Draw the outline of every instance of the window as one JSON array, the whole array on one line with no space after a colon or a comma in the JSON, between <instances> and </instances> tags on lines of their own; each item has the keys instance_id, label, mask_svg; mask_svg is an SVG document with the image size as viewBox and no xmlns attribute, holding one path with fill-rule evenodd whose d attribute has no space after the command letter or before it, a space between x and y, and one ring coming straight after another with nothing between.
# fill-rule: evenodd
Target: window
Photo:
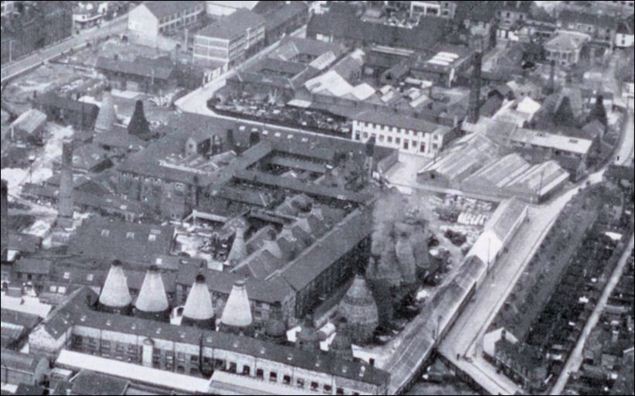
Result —
<instances>
[{"instance_id":1,"label":"window","mask_svg":"<svg viewBox=\"0 0 635 396\"><path fill-rule=\"evenodd\" d=\"M58 293L61 294L65 294L66 292L66 287L64 286L59 286L58 289Z\"/></svg>"},{"instance_id":2,"label":"window","mask_svg":"<svg viewBox=\"0 0 635 396\"><path fill-rule=\"evenodd\" d=\"M249 376L250 374L250 366L246 365L243 366L242 374L245 375Z\"/></svg>"},{"instance_id":3,"label":"window","mask_svg":"<svg viewBox=\"0 0 635 396\"><path fill-rule=\"evenodd\" d=\"M325 384L323 388L324 388L324 393L329 394L332 392L332 386L330 385Z\"/></svg>"},{"instance_id":4,"label":"window","mask_svg":"<svg viewBox=\"0 0 635 396\"><path fill-rule=\"evenodd\" d=\"M288 375L284 375L283 378L283 384L288 385L291 383L291 377Z\"/></svg>"},{"instance_id":5,"label":"window","mask_svg":"<svg viewBox=\"0 0 635 396\"><path fill-rule=\"evenodd\" d=\"M277 373L275 372L270 372L269 380L272 382L277 382Z\"/></svg>"},{"instance_id":6,"label":"window","mask_svg":"<svg viewBox=\"0 0 635 396\"><path fill-rule=\"evenodd\" d=\"M106 229L102 229L101 234L102 237L108 237L110 234L110 230Z\"/></svg>"},{"instance_id":7,"label":"window","mask_svg":"<svg viewBox=\"0 0 635 396\"><path fill-rule=\"evenodd\" d=\"M343 388L339 387L337 388L336 389L336 394L339 395L344 395L344 391Z\"/></svg>"},{"instance_id":8,"label":"window","mask_svg":"<svg viewBox=\"0 0 635 396\"><path fill-rule=\"evenodd\" d=\"M94 278L94 276L91 272L91 274L89 274L86 276L86 280L89 282L92 282Z\"/></svg>"},{"instance_id":9,"label":"window","mask_svg":"<svg viewBox=\"0 0 635 396\"><path fill-rule=\"evenodd\" d=\"M63 277L63 278L67 280L70 279L70 273L68 272L64 272Z\"/></svg>"},{"instance_id":10,"label":"window","mask_svg":"<svg viewBox=\"0 0 635 396\"><path fill-rule=\"evenodd\" d=\"M317 391L319 387L319 384L316 382L311 382L311 390L313 391Z\"/></svg>"},{"instance_id":11,"label":"window","mask_svg":"<svg viewBox=\"0 0 635 396\"><path fill-rule=\"evenodd\" d=\"M296 383L297 387L302 388L304 388L305 384L304 379L298 378L296 381Z\"/></svg>"},{"instance_id":12,"label":"window","mask_svg":"<svg viewBox=\"0 0 635 396\"><path fill-rule=\"evenodd\" d=\"M50 292L55 293L57 291L57 287L55 286L50 286L49 289Z\"/></svg>"},{"instance_id":13,"label":"window","mask_svg":"<svg viewBox=\"0 0 635 396\"><path fill-rule=\"evenodd\" d=\"M157 241L156 240L156 235L154 234L150 234L148 237L148 241L151 242Z\"/></svg>"},{"instance_id":14,"label":"window","mask_svg":"<svg viewBox=\"0 0 635 396\"><path fill-rule=\"evenodd\" d=\"M129 239L134 239L135 234L133 233L135 232L127 232L126 234L126 238Z\"/></svg>"},{"instance_id":15,"label":"window","mask_svg":"<svg viewBox=\"0 0 635 396\"><path fill-rule=\"evenodd\" d=\"M256 377L260 379L262 379L264 376L264 374L262 369L257 369L256 372Z\"/></svg>"}]
</instances>

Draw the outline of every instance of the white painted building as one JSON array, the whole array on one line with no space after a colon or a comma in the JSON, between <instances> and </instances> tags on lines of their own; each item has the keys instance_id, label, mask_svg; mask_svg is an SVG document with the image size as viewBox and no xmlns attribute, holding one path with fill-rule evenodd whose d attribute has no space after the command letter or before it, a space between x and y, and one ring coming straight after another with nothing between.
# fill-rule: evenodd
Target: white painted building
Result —
<instances>
[{"instance_id":1,"label":"white painted building","mask_svg":"<svg viewBox=\"0 0 635 396\"><path fill-rule=\"evenodd\" d=\"M259 15L245 9L239 9L230 15L222 18L199 32L194 36L194 47L193 58L195 62L206 64L227 64L232 65L240 62L263 45L265 38L265 20Z\"/></svg>"},{"instance_id":2,"label":"white painted building","mask_svg":"<svg viewBox=\"0 0 635 396\"><path fill-rule=\"evenodd\" d=\"M619 48L633 47L635 39L634 32L634 16L632 13L629 17L619 22L616 32L615 39L615 46Z\"/></svg>"},{"instance_id":3,"label":"white painted building","mask_svg":"<svg viewBox=\"0 0 635 396\"><path fill-rule=\"evenodd\" d=\"M136 39L142 43L147 44L156 44L161 35L169 34L192 25L203 15L205 8L204 2L198 1L176 1L172 2L156 1L148 1L141 4L129 12L128 19L128 31L132 39Z\"/></svg>"},{"instance_id":4,"label":"white painted building","mask_svg":"<svg viewBox=\"0 0 635 396\"><path fill-rule=\"evenodd\" d=\"M376 145L398 149L402 152L434 158L453 137L452 130L448 127L432 123L427 121L406 116L378 111L366 111L357 115L353 121L353 127L352 136L355 141L365 142L374 136Z\"/></svg>"}]
</instances>

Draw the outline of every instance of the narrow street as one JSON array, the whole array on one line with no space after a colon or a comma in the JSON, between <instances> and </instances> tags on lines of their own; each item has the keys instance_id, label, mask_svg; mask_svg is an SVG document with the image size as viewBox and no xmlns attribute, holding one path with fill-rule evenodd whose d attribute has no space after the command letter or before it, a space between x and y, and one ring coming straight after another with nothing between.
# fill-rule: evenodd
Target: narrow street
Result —
<instances>
[{"instance_id":1,"label":"narrow street","mask_svg":"<svg viewBox=\"0 0 635 396\"><path fill-rule=\"evenodd\" d=\"M577 372L582 364L583 356L583 351L586 341L594 328L597 324L599 319L607 304L608 299L621 277L634 245L634 235L631 235L630 240L627 247L623 253L606 286L603 291L601 297L592 314L589 318L577 343L574 349L561 372L560 376L551 391L550 395L558 395L562 393L571 374Z\"/></svg>"},{"instance_id":2,"label":"narrow street","mask_svg":"<svg viewBox=\"0 0 635 396\"><path fill-rule=\"evenodd\" d=\"M111 35L124 33L127 28L127 15L125 14L105 23L96 29L86 30L77 35L74 35L56 44L39 50L30 55L13 62L2 65L1 76L1 83L9 79L38 66L44 62L51 60L72 49L78 48L87 45L90 41L99 39Z\"/></svg>"},{"instance_id":3,"label":"narrow street","mask_svg":"<svg viewBox=\"0 0 635 396\"><path fill-rule=\"evenodd\" d=\"M633 159L634 150L635 130L634 119L633 98L629 98L627 115L627 119L624 125L624 129L622 133L622 143L617 151L615 162L619 165L628 165Z\"/></svg>"}]
</instances>

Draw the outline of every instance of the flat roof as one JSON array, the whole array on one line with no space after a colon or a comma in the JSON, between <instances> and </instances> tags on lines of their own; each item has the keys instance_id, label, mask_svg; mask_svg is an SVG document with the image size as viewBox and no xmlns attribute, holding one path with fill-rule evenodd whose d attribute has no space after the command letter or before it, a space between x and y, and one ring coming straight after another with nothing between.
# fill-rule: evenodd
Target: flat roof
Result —
<instances>
[{"instance_id":1,"label":"flat roof","mask_svg":"<svg viewBox=\"0 0 635 396\"><path fill-rule=\"evenodd\" d=\"M197 36L218 38L231 40L244 34L249 30L253 30L261 26L264 28L265 23L265 19L261 16L245 8L239 8L233 13L220 19L196 33Z\"/></svg>"},{"instance_id":2,"label":"flat roof","mask_svg":"<svg viewBox=\"0 0 635 396\"><path fill-rule=\"evenodd\" d=\"M522 128L520 128L511 134L511 140L518 142L543 147L552 148L563 151L571 152L579 154L587 154L592 144L592 140L577 138L573 138L568 136L553 134L545 132Z\"/></svg>"}]
</instances>

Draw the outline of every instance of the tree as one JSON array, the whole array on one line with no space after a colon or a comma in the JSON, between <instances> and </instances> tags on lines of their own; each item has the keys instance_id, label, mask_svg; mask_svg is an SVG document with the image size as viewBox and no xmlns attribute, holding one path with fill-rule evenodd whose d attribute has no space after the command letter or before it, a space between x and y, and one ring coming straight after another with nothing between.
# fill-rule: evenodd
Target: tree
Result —
<instances>
[{"instance_id":1,"label":"tree","mask_svg":"<svg viewBox=\"0 0 635 396\"><path fill-rule=\"evenodd\" d=\"M151 133L149 125L144 113L143 103L141 100L137 100L133 114L131 118L128 126L128 130L129 134L134 135L144 140L151 138Z\"/></svg>"},{"instance_id":2,"label":"tree","mask_svg":"<svg viewBox=\"0 0 635 396\"><path fill-rule=\"evenodd\" d=\"M572 109L569 97L565 96L562 100L559 106L555 112L553 116L554 124L562 126L567 126L576 127L576 121L575 116Z\"/></svg>"},{"instance_id":3,"label":"tree","mask_svg":"<svg viewBox=\"0 0 635 396\"><path fill-rule=\"evenodd\" d=\"M598 94L596 98L595 104L593 108L589 114L587 122L589 122L597 119L599 121L606 127L607 125L607 117L605 109L603 102L603 95Z\"/></svg>"}]
</instances>

